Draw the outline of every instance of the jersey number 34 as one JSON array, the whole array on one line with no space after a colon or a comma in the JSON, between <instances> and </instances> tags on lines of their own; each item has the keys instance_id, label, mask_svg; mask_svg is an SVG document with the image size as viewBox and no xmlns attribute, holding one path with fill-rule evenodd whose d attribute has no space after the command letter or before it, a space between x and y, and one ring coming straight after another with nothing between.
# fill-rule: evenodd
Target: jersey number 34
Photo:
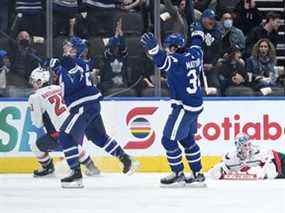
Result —
<instances>
[{"instance_id":1,"label":"jersey number 34","mask_svg":"<svg viewBox=\"0 0 285 213\"><path fill-rule=\"evenodd\" d=\"M198 78L196 72L196 70L194 69L190 69L187 75L187 76L189 79L189 87L186 88L186 90L190 95L191 93L191 95L196 93L198 88Z\"/></svg>"}]
</instances>

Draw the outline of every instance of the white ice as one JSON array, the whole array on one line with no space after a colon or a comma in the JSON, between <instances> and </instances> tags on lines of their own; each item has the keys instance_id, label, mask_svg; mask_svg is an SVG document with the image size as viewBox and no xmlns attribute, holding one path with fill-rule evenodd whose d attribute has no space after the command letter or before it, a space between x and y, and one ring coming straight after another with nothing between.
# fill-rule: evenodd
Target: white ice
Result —
<instances>
[{"instance_id":1,"label":"white ice","mask_svg":"<svg viewBox=\"0 0 285 213\"><path fill-rule=\"evenodd\" d=\"M90 213L164 213L168 212L175 213L255 213L281 213L285 212L285 180L251 181L219 181L207 180L208 187L199 189L195 188L179 188L173 189L160 188L159 179L167 174L138 173L131 176L126 176L122 174L112 174L108 173L96 178L84 178L85 189L62 189L57 178L34 179L29 175L0 175L0 213L79 213L83 212Z\"/></svg>"}]
</instances>

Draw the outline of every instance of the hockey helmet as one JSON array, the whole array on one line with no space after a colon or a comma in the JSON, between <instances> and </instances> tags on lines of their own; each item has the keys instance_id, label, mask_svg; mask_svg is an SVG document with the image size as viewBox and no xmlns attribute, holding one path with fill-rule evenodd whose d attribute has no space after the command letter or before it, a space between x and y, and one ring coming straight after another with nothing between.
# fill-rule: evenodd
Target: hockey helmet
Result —
<instances>
[{"instance_id":1,"label":"hockey helmet","mask_svg":"<svg viewBox=\"0 0 285 213\"><path fill-rule=\"evenodd\" d=\"M251 154L252 148L251 144L250 137L248 134L242 133L240 134L238 134L235 139L235 144L239 157L244 160L244 159L248 158Z\"/></svg>"},{"instance_id":2,"label":"hockey helmet","mask_svg":"<svg viewBox=\"0 0 285 213\"><path fill-rule=\"evenodd\" d=\"M50 80L50 72L47 70L41 67L38 67L32 71L30 75L30 81L29 79L30 84L34 86L34 84L37 84L38 87L40 87L44 84L49 82ZM40 80L40 84L39 82Z\"/></svg>"},{"instance_id":3,"label":"hockey helmet","mask_svg":"<svg viewBox=\"0 0 285 213\"><path fill-rule=\"evenodd\" d=\"M165 39L164 46L169 48L169 47L173 46L177 46L179 48L183 48L185 44L185 40L183 35L179 33L173 33L171 34Z\"/></svg>"},{"instance_id":4,"label":"hockey helmet","mask_svg":"<svg viewBox=\"0 0 285 213\"><path fill-rule=\"evenodd\" d=\"M86 40L82 39L78 37L72 36L69 40L64 42L63 46L67 45L75 49L76 51L76 57L80 57L87 48L87 44Z\"/></svg>"}]
</instances>

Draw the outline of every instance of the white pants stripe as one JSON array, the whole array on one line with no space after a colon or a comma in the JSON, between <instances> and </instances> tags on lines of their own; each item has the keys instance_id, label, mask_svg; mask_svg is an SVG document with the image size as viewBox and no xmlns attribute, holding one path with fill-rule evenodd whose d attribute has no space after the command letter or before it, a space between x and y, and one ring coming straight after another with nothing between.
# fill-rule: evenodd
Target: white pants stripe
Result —
<instances>
[{"instance_id":1,"label":"white pants stripe","mask_svg":"<svg viewBox=\"0 0 285 213\"><path fill-rule=\"evenodd\" d=\"M171 138L169 139L174 140L175 140L177 133L179 127L185 113L185 112L182 108L179 113L178 117L175 123L171 134Z\"/></svg>"},{"instance_id":2,"label":"white pants stripe","mask_svg":"<svg viewBox=\"0 0 285 213\"><path fill-rule=\"evenodd\" d=\"M69 134L70 132L77 120L84 111L83 107L80 107L79 112L75 114L73 118L71 120L66 128L65 133Z\"/></svg>"}]
</instances>

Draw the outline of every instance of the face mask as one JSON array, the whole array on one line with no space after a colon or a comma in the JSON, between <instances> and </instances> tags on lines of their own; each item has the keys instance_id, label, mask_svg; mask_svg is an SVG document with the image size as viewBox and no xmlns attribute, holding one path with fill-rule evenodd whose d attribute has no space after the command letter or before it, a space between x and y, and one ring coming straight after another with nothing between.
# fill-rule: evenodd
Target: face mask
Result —
<instances>
[{"instance_id":1,"label":"face mask","mask_svg":"<svg viewBox=\"0 0 285 213\"><path fill-rule=\"evenodd\" d=\"M28 47L29 45L29 40L25 39L21 40L20 41L20 45L24 47Z\"/></svg>"},{"instance_id":2,"label":"face mask","mask_svg":"<svg viewBox=\"0 0 285 213\"><path fill-rule=\"evenodd\" d=\"M228 19L224 21L224 27L228 29L232 27L233 23L233 21L229 19Z\"/></svg>"}]
</instances>

